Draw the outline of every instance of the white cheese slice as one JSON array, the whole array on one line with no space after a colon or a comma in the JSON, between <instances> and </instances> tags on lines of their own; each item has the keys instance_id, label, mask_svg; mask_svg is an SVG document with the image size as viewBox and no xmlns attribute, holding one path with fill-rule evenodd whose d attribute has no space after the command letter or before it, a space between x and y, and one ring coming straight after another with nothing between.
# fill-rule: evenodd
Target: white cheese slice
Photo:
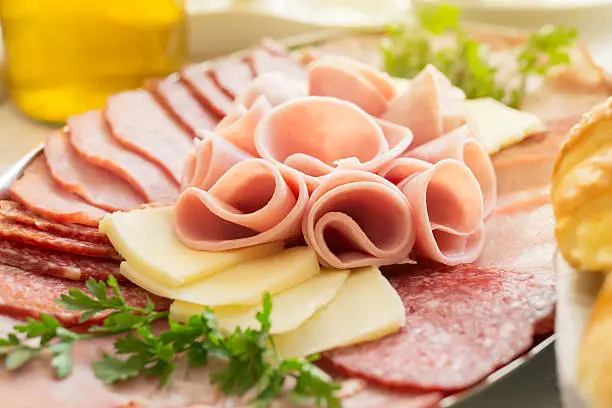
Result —
<instances>
[{"instance_id":1,"label":"white cheese slice","mask_svg":"<svg viewBox=\"0 0 612 408\"><path fill-rule=\"evenodd\" d=\"M298 285L272 296L271 329L272 334L284 333L296 329L311 317L320 309L332 301L346 280L349 275L349 271L341 270L323 269L320 274ZM213 308L220 330L225 333L231 333L238 327L243 328L259 329L260 325L256 318L256 313L261 310L261 304L254 306L221 306ZM184 322L188 320L191 316L201 314L207 307L181 301L175 301L170 308L170 315L174 320Z\"/></svg>"},{"instance_id":2,"label":"white cheese slice","mask_svg":"<svg viewBox=\"0 0 612 408\"><path fill-rule=\"evenodd\" d=\"M367 267L352 271L332 302L318 312L303 325L290 332L274 336L274 340L282 358L302 357L339 347L377 339L397 331L405 324L405 309L399 296L390 284L375 267Z\"/></svg>"},{"instance_id":3,"label":"white cheese slice","mask_svg":"<svg viewBox=\"0 0 612 408\"><path fill-rule=\"evenodd\" d=\"M465 105L470 124L475 127L477 136L484 146L489 154L494 154L504 148L520 142L528 136L547 130L541 120L536 116L530 113L517 110L509 107L498 101L491 98L467 100Z\"/></svg>"},{"instance_id":4,"label":"white cheese slice","mask_svg":"<svg viewBox=\"0 0 612 408\"><path fill-rule=\"evenodd\" d=\"M127 212L116 212L105 217L100 223L100 231L106 234L115 248L132 267L169 287L177 287L195 282L207 276L249 260L277 253L283 249L283 243L277 242L241 249L219 252L199 251L188 248L176 239L173 229L173 207L158 207L134 210Z\"/></svg>"},{"instance_id":5,"label":"white cheese slice","mask_svg":"<svg viewBox=\"0 0 612 408\"><path fill-rule=\"evenodd\" d=\"M120 271L128 280L154 294L171 299L208 306L237 305L254 305L260 303L265 292L275 294L299 284L319 274L320 268L315 251L308 247L295 247L276 254L243 263L207 277L194 283L178 287L171 287L156 280L145 271L138 270L127 261L121 264Z\"/></svg>"}]
</instances>

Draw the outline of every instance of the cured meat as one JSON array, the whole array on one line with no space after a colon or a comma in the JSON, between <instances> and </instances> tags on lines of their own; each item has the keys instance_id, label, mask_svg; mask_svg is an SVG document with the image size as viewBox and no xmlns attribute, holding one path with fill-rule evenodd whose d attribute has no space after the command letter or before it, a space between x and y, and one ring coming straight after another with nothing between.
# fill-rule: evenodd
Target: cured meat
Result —
<instances>
[{"instance_id":1,"label":"cured meat","mask_svg":"<svg viewBox=\"0 0 612 408\"><path fill-rule=\"evenodd\" d=\"M232 99L234 99L248 88L253 79L253 75L252 71L247 63L239 59L231 58L220 60L214 61L210 70L211 77L222 91L226 93L226 95Z\"/></svg>"},{"instance_id":2,"label":"cured meat","mask_svg":"<svg viewBox=\"0 0 612 408\"><path fill-rule=\"evenodd\" d=\"M484 201L484 213L485 217L489 216L495 206L497 194L497 182L495 172L490 158L485 149L479 141L472 136L470 128L465 125L445 135L429 142L409 151L405 156L421 159L429 162L434 163L446 158L450 158L463 162L472 172L476 178L481 188Z\"/></svg>"},{"instance_id":3,"label":"cured meat","mask_svg":"<svg viewBox=\"0 0 612 408\"><path fill-rule=\"evenodd\" d=\"M46 159L52 177L63 189L76 194L91 204L108 211L127 210L135 207L143 203L144 199L136 193L127 182L108 171L90 163L79 156L71 145L65 133L61 131L54 131L45 138L44 150Z\"/></svg>"},{"instance_id":4,"label":"cured meat","mask_svg":"<svg viewBox=\"0 0 612 408\"><path fill-rule=\"evenodd\" d=\"M408 89L391 101L387 110L381 117L392 122L408 127L414 133L414 146L418 146L436 138L464 124L466 120L464 109L465 94L458 88L452 86L449 80L433 65L429 65L412 80Z\"/></svg>"},{"instance_id":5,"label":"cured meat","mask_svg":"<svg viewBox=\"0 0 612 408\"><path fill-rule=\"evenodd\" d=\"M483 250L485 242L483 223L483 196L477 181L469 169L459 161L448 159L441 160L434 165L417 159L399 158L390 164L389 168L382 172L380 176L387 176L392 180L398 181L398 186L411 204L416 235L416 243L415 248L420 256L443 264L454 265L473 262L479 257Z\"/></svg>"},{"instance_id":6,"label":"cured meat","mask_svg":"<svg viewBox=\"0 0 612 408\"><path fill-rule=\"evenodd\" d=\"M307 77L307 73L305 67L296 60L276 47L264 47L255 49L246 57L246 61L250 66L255 77L264 74L272 72L279 72L283 73L291 78L301 81L306 81Z\"/></svg>"},{"instance_id":7,"label":"cured meat","mask_svg":"<svg viewBox=\"0 0 612 408\"><path fill-rule=\"evenodd\" d=\"M41 313L46 313L58 319L63 326L68 327L77 325L80 312L68 311L55 304L55 299L59 298L61 294L67 294L70 289L75 288L86 292L85 282L79 282L31 273L14 267L0 264L0 313L9 316L20 319L28 317L39 318ZM145 306L148 293L140 288L127 283L122 283L121 291L124 297L132 306L141 307ZM160 310L168 309L170 301L160 298L150 296ZM96 315L87 322L93 324L101 322L108 313L104 312Z\"/></svg>"},{"instance_id":8,"label":"cured meat","mask_svg":"<svg viewBox=\"0 0 612 408\"><path fill-rule=\"evenodd\" d=\"M10 186L10 192L13 198L34 212L52 220L63 223L75 223L93 226L97 226L100 219L106 215L106 211L87 203L74 194L65 191L55 184L46 165L44 157L40 156L33 161L24 172L23 176Z\"/></svg>"},{"instance_id":9,"label":"cured meat","mask_svg":"<svg viewBox=\"0 0 612 408\"><path fill-rule=\"evenodd\" d=\"M218 121L216 116L203 107L176 75L172 75L165 78L150 83L149 87L159 101L166 109L169 114L187 131L192 135L196 136L196 130L210 130L215 126Z\"/></svg>"},{"instance_id":10,"label":"cured meat","mask_svg":"<svg viewBox=\"0 0 612 408\"><path fill-rule=\"evenodd\" d=\"M150 92L141 89L139 90L127 91L108 97L105 116L114 137L127 147L160 166L179 184L181 178L183 162L193 146L193 138L188 134L168 116L162 106L158 104Z\"/></svg>"},{"instance_id":11,"label":"cured meat","mask_svg":"<svg viewBox=\"0 0 612 408\"><path fill-rule=\"evenodd\" d=\"M97 228L88 227L83 225L73 224L65 224L56 222L39 216L27 210L22 206L14 201L2 200L0 203L0 216L8 219L16 223L36 228L40 230L45 231L61 236L73 238L86 241L108 244L110 244L105 234L100 233Z\"/></svg>"},{"instance_id":12,"label":"cured meat","mask_svg":"<svg viewBox=\"0 0 612 408\"><path fill-rule=\"evenodd\" d=\"M308 85L304 82L295 80L281 72L273 72L262 74L252 81L242 94L237 98L236 102L243 105L247 108L250 108L260 96L264 96L271 106L274 107L289 101L303 97L308 96Z\"/></svg>"},{"instance_id":13,"label":"cured meat","mask_svg":"<svg viewBox=\"0 0 612 408\"><path fill-rule=\"evenodd\" d=\"M59 236L54 234L15 223L7 219L0 218L0 239L9 240L44 248L61 250L61 251L90 256L118 260L123 260L111 245L78 240L73 238Z\"/></svg>"},{"instance_id":14,"label":"cured meat","mask_svg":"<svg viewBox=\"0 0 612 408\"><path fill-rule=\"evenodd\" d=\"M183 83L185 83L197 100L207 109L218 117L222 118L232 111L233 105L233 99L228 96L219 88L211 77L209 72L200 65L194 64L183 68L180 73Z\"/></svg>"},{"instance_id":15,"label":"cured meat","mask_svg":"<svg viewBox=\"0 0 612 408\"><path fill-rule=\"evenodd\" d=\"M226 172L237 163L252 157L249 154L241 150L231 143L212 132L203 132L204 137L203 140L196 140L194 149L187 158L185 163L183 177L181 185L183 190L189 187L195 187L207 191Z\"/></svg>"},{"instance_id":16,"label":"cured meat","mask_svg":"<svg viewBox=\"0 0 612 408\"><path fill-rule=\"evenodd\" d=\"M302 226L304 237L309 245L315 249L323 265L339 269L347 269L370 265L378 266L406 262L415 242L415 232L410 204L406 198L396 186L381 177L371 173L355 170L338 170L325 178L312 194L308 202Z\"/></svg>"},{"instance_id":17,"label":"cured meat","mask_svg":"<svg viewBox=\"0 0 612 408\"><path fill-rule=\"evenodd\" d=\"M271 106L264 97L260 97L252 106L251 108L247 109L243 106L237 105L232 113L228 114L215 128L214 131L225 139L251 155L258 156L254 141L256 128L261 121L271 111Z\"/></svg>"},{"instance_id":18,"label":"cured meat","mask_svg":"<svg viewBox=\"0 0 612 408\"><path fill-rule=\"evenodd\" d=\"M396 90L388 74L382 72L370 66L348 58L340 57L324 57L310 65L308 71L309 95L334 97L354 103L368 113L375 116L380 116L388 109L389 103L395 96Z\"/></svg>"},{"instance_id":19,"label":"cured meat","mask_svg":"<svg viewBox=\"0 0 612 408\"><path fill-rule=\"evenodd\" d=\"M222 176L207 192L193 187L187 188L181 195L175 206L176 235L182 243L193 249L219 251L256 245L270 242L297 239L300 235L300 228L308 197L307 185L297 172L289 168L272 164L260 159L249 159L236 164Z\"/></svg>"},{"instance_id":20,"label":"cured meat","mask_svg":"<svg viewBox=\"0 0 612 408\"><path fill-rule=\"evenodd\" d=\"M34 273L54 276L67 279L83 281L88 279L105 280L112 274L119 280L123 280L123 276L119 272L119 263L83 256L41 248L26 245L11 241L0 240L0 263L16 267L26 271Z\"/></svg>"},{"instance_id":21,"label":"cured meat","mask_svg":"<svg viewBox=\"0 0 612 408\"><path fill-rule=\"evenodd\" d=\"M89 161L107 169L130 183L133 188L146 197L149 202L174 202L178 196L179 190L178 185L160 168L136 153L125 148L111 136L100 111L91 111L86 113L72 117L68 119L70 141L80 155Z\"/></svg>"}]
</instances>

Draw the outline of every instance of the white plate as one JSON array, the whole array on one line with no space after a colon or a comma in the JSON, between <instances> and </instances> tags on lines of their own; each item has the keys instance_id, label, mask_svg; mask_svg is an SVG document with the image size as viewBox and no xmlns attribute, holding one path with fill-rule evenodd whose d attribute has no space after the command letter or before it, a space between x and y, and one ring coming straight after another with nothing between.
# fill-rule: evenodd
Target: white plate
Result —
<instances>
[{"instance_id":1,"label":"white plate","mask_svg":"<svg viewBox=\"0 0 612 408\"><path fill-rule=\"evenodd\" d=\"M501 10L524 11L552 11L584 9L612 6L612 0L445 0L444 3L448 3L455 4L465 9ZM435 0L413 0L413 4L438 3L443 2Z\"/></svg>"}]
</instances>

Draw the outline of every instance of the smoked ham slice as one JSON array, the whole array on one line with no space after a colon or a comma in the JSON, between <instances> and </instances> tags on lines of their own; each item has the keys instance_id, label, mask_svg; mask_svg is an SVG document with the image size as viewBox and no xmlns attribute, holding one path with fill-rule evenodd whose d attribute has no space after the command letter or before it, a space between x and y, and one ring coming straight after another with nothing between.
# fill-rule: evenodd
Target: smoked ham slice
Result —
<instances>
[{"instance_id":1,"label":"smoked ham slice","mask_svg":"<svg viewBox=\"0 0 612 408\"><path fill-rule=\"evenodd\" d=\"M193 147L193 137L188 134L168 116L162 106L158 103L150 92L141 89L139 90L127 91L108 97L105 116L114 137L127 148L140 154L152 162L156 163L178 183L180 182L184 160Z\"/></svg>"},{"instance_id":2,"label":"smoked ham slice","mask_svg":"<svg viewBox=\"0 0 612 408\"><path fill-rule=\"evenodd\" d=\"M179 186L163 170L138 154L125 148L111 136L100 111L91 111L86 113L69 118L67 122L69 127L68 135L72 144L81 156L94 164L104 167L129 183L150 202L174 202L179 195Z\"/></svg>"},{"instance_id":3,"label":"smoked ham slice","mask_svg":"<svg viewBox=\"0 0 612 408\"><path fill-rule=\"evenodd\" d=\"M44 145L45 155L50 172L54 180L65 190L76 194L91 204L109 211L128 210L144 203L144 199L126 182L112 173L85 160L77 154L66 135L63 131L54 131L46 137Z\"/></svg>"},{"instance_id":4,"label":"smoked ham slice","mask_svg":"<svg viewBox=\"0 0 612 408\"><path fill-rule=\"evenodd\" d=\"M379 116L389 108L389 101L395 97L396 90L388 74L382 72L366 64L348 58L331 56L322 58L312 63L308 70L309 95L334 97L354 103L370 115Z\"/></svg>"},{"instance_id":5,"label":"smoked ham slice","mask_svg":"<svg viewBox=\"0 0 612 408\"><path fill-rule=\"evenodd\" d=\"M408 127L414 133L414 146L418 146L441 136L465 123L465 114L464 107L465 95L462 90L453 86L447 78L436 68L432 65L427 65L411 82L408 88L389 103L388 109L381 117L392 122Z\"/></svg>"},{"instance_id":6,"label":"smoked ham slice","mask_svg":"<svg viewBox=\"0 0 612 408\"><path fill-rule=\"evenodd\" d=\"M271 72L259 76L251 82L251 83L237 99L236 102L245 106L246 108L250 108L260 96L264 96L271 106L274 107L295 99L307 96L308 94L307 83L293 79L282 72Z\"/></svg>"},{"instance_id":7,"label":"smoked ham slice","mask_svg":"<svg viewBox=\"0 0 612 408\"><path fill-rule=\"evenodd\" d=\"M484 216L486 217L490 215L495 205L497 194L497 181L494 168L490 158L483 145L476 138L472 137L471 130L468 125L464 125L459 128L429 142L409 151L405 156L416 158L434 163L446 158L450 158L463 162L473 173L481 188L484 201Z\"/></svg>"},{"instance_id":8,"label":"smoked ham slice","mask_svg":"<svg viewBox=\"0 0 612 408\"><path fill-rule=\"evenodd\" d=\"M339 269L347 269L371 265L378 266L406 262L415 242L415 233L412 210L407 199L395 185L375 174L357 170L338 170L326 177L314 191L309 200L302 226L303 233L307 243L316 250L320 261L323 265Z\"/></svg>"},{"instance_id":9,"label":"smoked ham slice","mask_svg":"<svg viewBox=\"0 0 612 408\"><path fill-rule=\"evenodd\" d=\"M183 190L189 187L195 187L207 191L224 174L233 166L237 163L252 157L247 153L238 148L233 144L225 140L213 132L206 131L201 133L203 140L196 140L194 148L188 157L185 163L183 176L181 186Z\"/></svg>"},{"instance_id":10,"label":"smoked ham slice","mask_svg":"<svg viewBox=\"0 0 612 408\"><path fill-rule=\"evenodd\" d=\"M98 226L98 221L106 215L106 211L87 203L74 194L61 189L53 180L47 167L44 157L40 156L33 161L24 172L23 176L10 186L10 192L13 198L29 209L47 218L63 223L73 223L94 226Z\"/></svg>"},{"instance_id":11,"label":"smoked ham slice","mask_svg":"<svg viewBox=\"0 0 612 408\"><path fill-rule=\"evenodd\" d=\"M210 75L217 85L229 98L234 99L245 91L251 84L253 77L252 71L247 63L242 60L234 58L229 58L221 60L215 61L210 69Z\"/></svg>"},{"instance_id":12,"label":"smoked ham slice","mask_svg":"<svg viewBox=\"0 0 612 408\"><path fill-rule=\"evenodd\" d=\"M187 188L178 199L175 208L176 235L181 242L191 248L201 250L219 251L256 245L277 241L290 241L299 238L301 224L308 197L307 187L302 177L295 171L285 166L272 164L260 159L255 158L242 161L235 165L228 171L207 191L192 187Z\"/></svg>"},{"instance_id":13,"label":"smoked ham slice","mask_svg":"<svg viewBox=\"0 0 612 408\"><path fill-rule=\"evenodd\" d=\"M209 72L203 66L196 64L184 67L181 71L180 75L183 82L189 89L199 102L207 109L221 119L233 110L233 99L220 89L212 78Z\"/></svg>"},{"instance_id":14,"label":"smoked ham slice","mask_svg":"<svg viewBox=\"0 0 612 408\"><path fill-rule=\"evenodd\" d=\"M275 72L280 72L296 80L302 81L306 81L307 77L307 73L305 67L276 45L272 46L266 46L254 49L245 59L249 65L255 77L268 73Z\"/></svg>"}]
</instances>

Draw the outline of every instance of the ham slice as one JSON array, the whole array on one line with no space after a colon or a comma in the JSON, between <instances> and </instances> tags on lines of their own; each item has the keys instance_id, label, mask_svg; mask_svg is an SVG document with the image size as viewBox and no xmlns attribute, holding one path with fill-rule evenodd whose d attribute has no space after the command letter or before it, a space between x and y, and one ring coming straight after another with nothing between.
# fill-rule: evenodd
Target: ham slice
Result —
<instances>
[{"instance_id":1,"label":"ham slice","mask_svg":"<svg viewBox=\"0 0 612 408\"><path fill-rule=\"evenodd\" d=\"M268 73L275 72L280 72L296 80L302 81L306 81L307 77L307 72L303 65L293 58L283 50L275 45L269 46L265 45L254 50L244 59L249 65L255 77Z\"/></svg>"},{"instance_id":2,"label":"ham slice","mask_svg":"<svg viewBox=\"0 0 612 408\"><path fill-rule=\"evenodd\" d=\"M213 63L210 71L210 75L217 85L229 98L234 99L245 91L249 87L253 77L252 71L247 63L239 59L232 58L222 60L218 60Z\"/></svg>"},{"instance_id":3,"label":"ham slice","mask_svg":"<svg viewBox=\"0 0 612 408\"><path fill-rule=\"evenodd\" d=\"M459 88L453 87L448 79L433 65L429 65L412 80L408 89L391 101L387 111L380 117L390 121L410 128L414 135L414 145L418 146L441 136L466 122L464 108L465 94Z\"/></svg>"},{"instance_id":4,"label":"ham slice","mask_svg":"<svg viewBox=\"0 0 612 408\"><path fill-rule=\"evenodd\" d=\"M396 90L388 75L366 64L344 57L330 57L322 58L312 63L308 70L309 94L315 96L327 96L334 97L354 103L368 113L375 116L380 116L389 108L389 101L395 97Z\"/></svg>"},{"instance_id":5,"label":"ham slice","mask_svg":"<svg viewBox=\"0 0 612 408\"><path fill-rule=\"evenodd\" d=\"M127 91L108 97L105 115L113 136L128 148L140 154L149 160L157 164L173 178L178 183L180 182L184 160L193 147L193 138L188 134L168 116L162 106L158 104L150 92L141 89L139 90Z\"/></svg>"},{"instance_id":6,"label":"ham slice","mask_svg":"<svg viewBox=\"0 0 612 408\"><path fill-rule=\"evenodd\" d=\"M21 203L27 208L47 218L63 223L74 223L94 226L98 226L98 221L108 213L106 211L91 205L80 199L77 195L67 192L55 184L46 165L44 157L40 156L34 160L25 171L22 177L11 185L10 191L13 198Z\"/></svg>"},{"instance_id":7,"label":"ham slice","mask_svg":"<svg viewBox=\"0 0 612 408\"><path fill-rule=\"evenodd\" d=\"M154 202L174 202L178 196L179 192L178 185L161 169L138 154L126 149L110 135L100 111L92 111L69 118L67 122L69 127L69 136L72 144L81 156L92 163L103 167L114 173L125 180L149 201Z\"/></svg>"},{"instance_id":8,"label":"ham slice","mask_svg":"<svg viewBox=\"0 0 612 408\"><path fill-rule=\"evenodd\" d=\"M235 164L252 157L248 154L214 133L206 130L203 134L203 140L195 140L195 147L186 160L184 170L181 186L183 190L189 187L195 187L207 191L226 172Z\"/></svg>"},{"instance_id":9,"label":"ham slice","mask_svg":"<svg viewBox=\"0 0 612 408\"><path fill-rule=\"evenodd\" d=\"M431 163L435 163L443 159L448 158L454 159L463 162L472 171L481 188L484 201L484 216L486 217L491 214L495 205L497 194L497 182L494 167L488 154L480 141L473 137L470 129L466 124L459 128L443 136L409 151L405 156L421 159Z\"/></svg>"},{"instance_id":10,"label":"ham slice","mask_svg":"<svg viewBox=\"0 0 612 408\"><path fill-rule=\"evenodd\" d=\"M309 200L302 226L303 233L307 243L316 250L322 265L340 269L347 269L370 265L379 266L406 262L415 242L415 232L411 207L407 199L395 185L375 174L357 170L339 170L326 177L312 194Z\"/></svg>"},{"instance_id":11,"label":"ham slice","mask_svg":"<svg viewBox=\"0 0 612 408\"><path fill-rule=\"evenodd\" d=\"M408 199L412 207L416 236L415 248L420 256L447 265L456 265L475 261L483 251L484 245L483 212L483 198L478 182L470 170L461 162L450 159L441 160L434 165L417 159L407 158L399 158L380 174L400 183L397 185Z\"/></svg>"},{"instance_id":12,"label":"ham slice","mask_svg":"<svg viewBox=\"0 0 612 408\"><path fill-rule=\"evenodd\" d=\"M200 65L195 64L187 66L182 69L180 74L183 82L202 105L215 115L220 118L225 116L232 111L233 105L233 99L220 89L212 78L209 72Z\"/></svg>"},{"instance_id":13,"label":"ham slice","mask_svg":"<svg viewBox=\"0 0 612 408\"><path fill-rule=\"evenodd\" d=\"M126 182L112 173L85 160L78 155L70 143L69 139L63 131L55 131L47 136L44 146L45 157L52 177L63 189L76 194L89 203L108 211L128 210L144 203L144 199Z\"/></svg>"},{"instance_id":14,"label":"ham slice","mask_svg":"<svg viewBox=\"0 0 612 408\"><path fill-rule=\"evenodd\" d=\"M243 105L247 108L250 108L260 96L264 96L269 103L273 107L277 106L292 100L307 96L308 94L307 84L305 82L296 80L281 72L272 72L270 73L262 74L252 81L242 94L237 98L236 102Z\"/></svg>"},{"instance_id":15,"label":"ham slice","mask_svg":"<svg viewBox=\"0 0 612 408\"><path fill-rule=\"evenodd\" d=\"M300 237L300 226L308 198L308 191L304 181L297 172L285 166L272 164L260 159L248 159L237 164L224 174L207 192L193 187L187 188L181 195L175 206L176 233L179 240L188 247L200 250L220 251L278 241L290 241Z\"/></svg>"}]
</instances>

